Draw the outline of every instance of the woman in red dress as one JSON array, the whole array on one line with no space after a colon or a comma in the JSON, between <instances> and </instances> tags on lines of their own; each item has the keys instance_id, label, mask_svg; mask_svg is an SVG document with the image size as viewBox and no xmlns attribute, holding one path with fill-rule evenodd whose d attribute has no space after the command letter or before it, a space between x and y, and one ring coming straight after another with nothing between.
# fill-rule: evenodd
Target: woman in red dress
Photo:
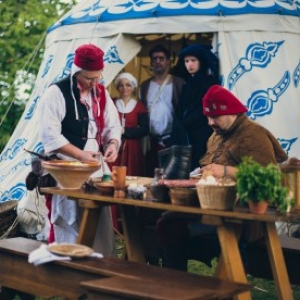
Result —
<instances>
[{"instance_id":1,"label":"woman in red dress","mask_svg":"<svg viewBox=\"0 0 300 300\"><path fill-rule=\"evenodd\" d=\"M148 134L149 130L149 121L147 109L143 104L134 97L137 86L137 80L131 73L120 73L115 79L114 84L119 93L119 98L115 100L115 104L119 113L119 115L122 127L122 143L119 152L118 159L112 164L121 166L122 165L127 166L127 175L132 176L145 176L145 160L142 145L142 138Z\"/></svg>"}]
</instances>

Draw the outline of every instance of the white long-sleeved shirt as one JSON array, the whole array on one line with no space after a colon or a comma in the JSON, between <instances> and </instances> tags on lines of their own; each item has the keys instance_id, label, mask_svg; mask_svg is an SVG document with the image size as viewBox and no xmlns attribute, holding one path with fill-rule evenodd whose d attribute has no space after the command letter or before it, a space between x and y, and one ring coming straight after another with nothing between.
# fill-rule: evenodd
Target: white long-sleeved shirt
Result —
<instances>
[{"instance_id":1,"label":"white long-sleeved shirt","mask_svg":"<svg viewBox=\"0 0 300 300\"><path fill-rule=\"evenodd\" d=\"M64 146L70 142L61 134L62 122L66 113L66 107L65 100L61 91L56 85L53 85L48 88L40 102L39 115L39 133L40 139L43 144L46 154ZM109 140L114 139L118 140L120 145L121 130L121 126L116 108L109 94L106 89L106 101L107 101L104 113L104 122L105 126L103 129L101 138L103 145L106 145ZM84 149L92 151L98 151L99 147L97 141L95 140L97 129L92 110L93 109L88 110L89 118L88 140Z\"/></svg>"}]
</instances>

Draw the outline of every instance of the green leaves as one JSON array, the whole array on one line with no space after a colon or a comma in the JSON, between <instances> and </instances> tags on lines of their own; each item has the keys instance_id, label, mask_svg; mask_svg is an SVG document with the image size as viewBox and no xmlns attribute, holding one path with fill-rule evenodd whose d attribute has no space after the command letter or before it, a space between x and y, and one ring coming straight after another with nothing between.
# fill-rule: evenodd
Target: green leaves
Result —
<instances>
[{"instance_id":1,"label":"green leaves","mask_svg":"<svg viewBox=\"0 0 300 300\"><path fill-rule=\"evenodd\" d=\"M3 149L21 116L22 113L31 93L41 62L44 51L44 40L48 27L56 21L62 13L67 12L76 1L71 0L67 3L62 0L22 0L15 3L11 1L0 1L0 68L0 122L1 128L0 149ZM29 87L26 93L20 91L24 85ZM42 40L41 46L36 53L36 48ZM9 115L14 116L9 119ZM11 112L7 113L8 109Z\"/></svg>"},{"instance_id":2,"label":"green leaves","mask_svg":"<svg viewBox=\"0 0 300 300\"><path fill-rule=\"evenodd\" d=\"M267 166L263 166L256 162L250 157L244 157L241 164L238 166L238 170L236 176L237 183L236 186L239 197L242 202L247 202L250 200L259 202L262 201L268 201L270 205L275 205L281 210L286 210L288 204L294 204L288 196L289 191L288 188L282 185L283 175L278 166L273 164L268 164Z\"/></svg>"}]
</instances>

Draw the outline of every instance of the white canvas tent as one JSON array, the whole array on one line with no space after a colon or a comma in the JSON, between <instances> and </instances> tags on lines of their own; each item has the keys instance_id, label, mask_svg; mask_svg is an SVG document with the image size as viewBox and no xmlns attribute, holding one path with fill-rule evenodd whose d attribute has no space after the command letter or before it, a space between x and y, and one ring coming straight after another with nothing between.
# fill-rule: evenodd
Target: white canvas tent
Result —
<instances>
[{"instance_id":1,"label":"white canvas tent","mask_svg":"<svg viewBox=\"0 0 300 300\"><path fill-rule=\"evenodd\" d=\"M83 0L49 29L46 41L46 49L33 92L16 129L1 155L0 182L0 202L12 199L21 200L27 193L24 181L29 170L32 156L24 151L24 148L39 152L43 149L38 137L37 110L40 100L50 83L69 74L75 50L80 44L93 43L98 45L106 52L105 61L104 79L107 86L122 69L132 72L141 80L145 74L147 63L147 49L157 39L164 42L172 51L175 58L178 50L185 43L212 34L214 51L220 56L222 83L240 98L249 109L249 116L272 131L290 156L300 156L300 92L299 88L300 74L300 1L248 0L241 1L211 0L204 1L190 0L142 0L138 1L124 0Z\"/></svg>"}]
</instances>

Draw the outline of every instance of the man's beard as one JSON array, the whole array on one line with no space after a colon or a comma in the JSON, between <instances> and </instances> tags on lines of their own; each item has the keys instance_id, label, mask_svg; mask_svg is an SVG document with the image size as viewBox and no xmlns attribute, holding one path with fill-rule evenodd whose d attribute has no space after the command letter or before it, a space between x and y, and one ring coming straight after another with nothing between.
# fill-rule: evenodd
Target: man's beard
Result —
<instances>
[{"instance_id":1,"label":"man's beard","mask_svg":"<svg viewBox=\"0 0 300 300\"><path fill-rule=\"evenodd\" d=\"M155 74L160 75L164 74L165 70L164 68L160 67L154 69Z\"/></svg>"},{"instance_id":2,"label":"man's beard","mask_svg":"<svg viewBox=\"0 0 300 300\"><path fill-rule=\"evenodd\" d=\"M224 130L218 126L214 126L214 124L212 127L214 131L217 135L221 135L225 134L226 130Z\"/></svg>"}]
</instances>

